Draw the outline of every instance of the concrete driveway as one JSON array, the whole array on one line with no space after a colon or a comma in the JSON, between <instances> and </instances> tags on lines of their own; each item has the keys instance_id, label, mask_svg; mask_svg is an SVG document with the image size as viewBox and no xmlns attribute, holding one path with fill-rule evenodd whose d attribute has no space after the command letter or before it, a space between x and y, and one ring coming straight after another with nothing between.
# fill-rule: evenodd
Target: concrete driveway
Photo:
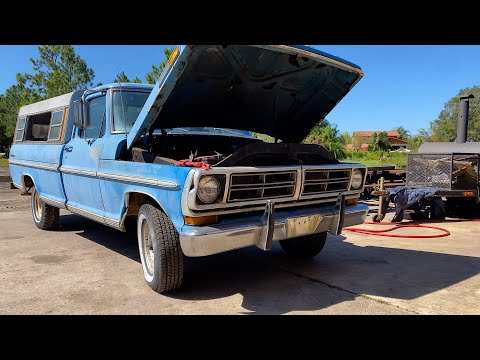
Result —
<instances>
[{"instance_id":1,"label":"concrete driveway","mask_svg":"<svg viewBox=\"0 0 480 360\"><path fill-rule=\"evenodd\" d=\"M181 289L173 294L160 295L150 290L144 281L134 232L125 234L72 214L61 211L61 228L57 231L41 231L35 227L31 218L29 196L20 196L20 190L10 190L7 183L0 183L0 314L480 314L480 222L470 222L441 224L453 234L449 237L434 239L398 239L377 237L345 232L343 236L329 236L324 252L311 261L301 262L288 259L276 243L269 253L253 248L202 258L188 259L185 280Z\"/></svg>"}]
</instances>

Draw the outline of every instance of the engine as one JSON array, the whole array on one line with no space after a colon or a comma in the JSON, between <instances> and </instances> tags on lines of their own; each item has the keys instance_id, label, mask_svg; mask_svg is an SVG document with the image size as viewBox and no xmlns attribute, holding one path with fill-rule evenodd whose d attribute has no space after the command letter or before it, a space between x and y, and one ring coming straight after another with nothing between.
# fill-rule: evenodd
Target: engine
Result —
<instances>
[{"instance_id":1,"label":"engine","mask_svg":"<svg viewBox=\"0 0 480 360\"><path fill-rule=\"evenodd\" d=\"M217 167L244 166L277 166L300 165L338 164L338 160L321 145L289 143L267 143L252 137L246 137L180 134L155 135L151 138L144 138L136 144L132 150L132 161L166 164L173 164L181 160L187 160L206 163Z\"/></svg>"}]
</instances>

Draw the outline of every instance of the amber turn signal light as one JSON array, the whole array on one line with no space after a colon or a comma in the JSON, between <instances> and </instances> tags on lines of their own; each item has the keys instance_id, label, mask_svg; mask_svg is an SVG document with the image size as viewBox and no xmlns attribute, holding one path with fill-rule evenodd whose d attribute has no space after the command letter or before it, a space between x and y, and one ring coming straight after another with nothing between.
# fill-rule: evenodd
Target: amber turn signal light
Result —
<instances>
[{"instance_id":1,"label":"amber turn signal light","mask_svg":"<svg viewBox=\"0 0 480 360\"><path fill-rule=\"evenodd\" d=\"M358 202L358 198L353 198L351 199L346 199L345 203L346 203L347 206L354 205L356 205Z\"/></svg>"},{"instance_id":2,"label":"amber turn signal light","mask_svg":"<svg viewBox=\"0 0 480 360\"><path fill-rule=\"evenodd\" d=\"M185 225L198 226L204 225L217 223L218 221L218 215L209 215L211 216L194 217L184 216L184 221Z\"/></svg>"},{"instance_id":3,"label":"amber turn signal light","mask_svg":"<svg viewBox=\"0 0 480 360\"><path fill-rule=\"evenodd\" d=\"M463 196L468 197L474 197L476 196L475 192L471 191L465 191L464 193L463 191Z\"/></svg>"},{"instance_id":4,"label":"amber turn signal light","mask_svg":"<svg viewBox=\"0 0 480 360\"><path fill-rule=\"evenodd\" d=\"M168 60L168 65L171 66L175 60L179 53L179 49L177 46L173 51L171 55Z\"/></svg>"}]
</instances>

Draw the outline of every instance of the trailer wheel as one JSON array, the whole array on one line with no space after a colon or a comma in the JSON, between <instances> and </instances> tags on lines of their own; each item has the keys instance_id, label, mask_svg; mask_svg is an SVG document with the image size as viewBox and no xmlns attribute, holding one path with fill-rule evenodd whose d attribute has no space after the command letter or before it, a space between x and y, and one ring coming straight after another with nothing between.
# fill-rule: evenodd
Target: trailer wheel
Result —
<instances>
[{"instance_id":1,"label":"trailer wheel","mask_svg":"<svg viewBox=\"0 0 480 360\"><path fill-rule=\"evenodd\" d=\"M34 222L37 227L43 230L49 230L54 228L58 226L59 220L59 208L50 205L45 203L41 198L38 192L34 186L33 188L31 198L32 213Z\"/></svg>"},{"instance_id":2,"label":"trailer wheel","mask_svg":"<svg viewBox=\"0 0 480 360\"><path fill-rule=\"evenodd\" d=\"M446 203L446 216L451 217L470 218L474 218L479 216L480 212L480 208L478 204L476 199L470 198L447 198Z\"/></svg>"},{"instance_id":3,"label":"trailer wheel","mask_svg":"<svg viewBox=\"0 0 480 360\"><path fill-rule=\"evenodd\" d=\"M168 216L157 208L149 204L145 204L140 207L137 222L137 235L140 254L145 280L150 287L155 291L159 293L165 293L177 289L181 284L183 279L184 265L184 257L179 240L179 235Z\"/></svg>"},{"instance_id":4,"label":"trailer wheel","mask_svg":"<svg viewBox=\"0 0 480 360\"><path fill-rule=\"evenodd\" d=\"M315 234L288 239L278 241L286 254L294 258L311 258L317 255L321 252L325 245L327 236L327 232Z\"/></svg>"}]
</instances>

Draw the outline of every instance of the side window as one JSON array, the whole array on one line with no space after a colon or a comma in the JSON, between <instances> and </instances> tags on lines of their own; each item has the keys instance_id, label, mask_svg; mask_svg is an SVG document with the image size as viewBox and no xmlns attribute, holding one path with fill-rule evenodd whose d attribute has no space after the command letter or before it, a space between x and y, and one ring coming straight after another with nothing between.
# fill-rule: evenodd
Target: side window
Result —
<instances>
[{"instance_id":1,"label":"side window","mask_svg":"<svg viewBox=\"0 0 480 360\"><path fill-rule=\"evenodd\" d=\"M15 137L15 141L23 141L24 137L26 121L26 118L24 117L20 117L18 121L18 123Z\"/></svg>"},{"instance_id":2,"label":"side window","mask_svg":"<svg viewBox=\"0 0 480 360\"><path fill-rule=\"evenodd\" d=\"M63 123L63 116L64 112L65 111L62 110L58 111L54 111L52 114L50 123L50 127L48 135L48 140L56 141L60 140L62 127Z\"/></svg>"},{"instance_id":3,"label":"side window","mask_svg":"<svg viewBox=\"0 0 480 360\"><path fill-rule=\"evenodd\" d=\"M105 115L106 107L106 95L102 94L93 98L89 101L89 124L82 132L81 137L83 138L90 139L101 138L105 131L105 127L106 113Z\"/></svg>"},{"instance_id":4,"label":"side window","mask_svg":"<svg viewBox=\"0 0 480 360\"><path fill-rule=\"evenodd\" d=\"M25 140L32 141L47 141L48 137L51 116L52 114L51 112L43 113L27 116L27 126Z\"/></svg>"}]
</instances>

